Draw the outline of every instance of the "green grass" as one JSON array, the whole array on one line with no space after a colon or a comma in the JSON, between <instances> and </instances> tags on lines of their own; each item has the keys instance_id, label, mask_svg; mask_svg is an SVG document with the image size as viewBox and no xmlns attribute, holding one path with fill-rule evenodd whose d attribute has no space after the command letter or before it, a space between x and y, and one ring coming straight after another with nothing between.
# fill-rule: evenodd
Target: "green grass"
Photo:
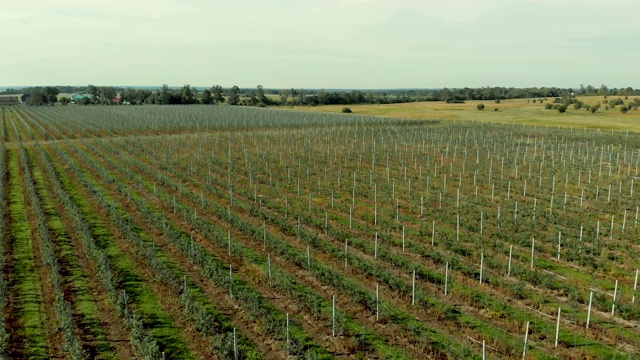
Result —
<instances>
[{"instance_id":1,"label":"green grass","mask_svg":"<svg viewBox=\"0 0 640 360\"><path fill-rule=\"evenodd\" d=\"M438 119L450 121L469 121L523 124L539 126L549 126L572 127L578 129L588 128L608 130L621 130L640 131L640 111L631 110L626 114L622 114L618 107L609 110L605 110L604 98L596 96L578 98L586 104L595 105L600 101L601 107L594 115L583 108L576 111L571 105L565 113L560 113L556 110L548 110L543 107L554 99L550 99L541 104L530 102L526 99L518 99L504 100L498 105L493 100L477 101L468 101L463 104L448 104L442 101L432 102L418 102L399 104L380 104L349 105L354 114L395 117L405 119ZM344 105L327 105L314 107L304 106L273 108L315 112L340 113ZM485 110L479 111L476 107L480 103L486 104ZM610 101L618 97L609 97ZM629 97L631 101L637 97Z\"/></svg>"},{"instance_id":2,"label":"green grass","mask_svg":"<svg viewBox=\"0 0 640 360\"><path fill-rule=\"evenodd\" d=\"M25 344L24 355L31 359L48 359L50 355L44 325L45 321L47 321L40 289L40 279L37 272L33 249L33 235L27 218L24 200L23 186L19 170L18 153L14 150L9 150L9 159L10 186L9 209L12 219L10 229L13 236L14 270L14 285L19 303L19 310L17 317L21 323L17 333L25 338Z\"/></svg>"},{"instance_id":3,"label":"green grass","mask_svg":"<svg viewBox=\"0 0 640 360\"><path fill-rule=\"evenodd\" d=\"M52 239L58 249L58 256L67 266L67 273L65 277L71 284L75 297L73 305L80 316L82 322L77 325L82 327L87 334L91 337L93 350L98 354L89 353L95 356L99 354L102 359L117 359L116 354L110 344L107 334L102 327L97 303L90 290L86 280L87 275L78 264L74 248L64 228L63 220L60 218L45 184L45 181L37 164L33 162L32 170L36 188L42 203L43 209L47 218L47 223L52 235Z\"/></svg>"}]
</instances>

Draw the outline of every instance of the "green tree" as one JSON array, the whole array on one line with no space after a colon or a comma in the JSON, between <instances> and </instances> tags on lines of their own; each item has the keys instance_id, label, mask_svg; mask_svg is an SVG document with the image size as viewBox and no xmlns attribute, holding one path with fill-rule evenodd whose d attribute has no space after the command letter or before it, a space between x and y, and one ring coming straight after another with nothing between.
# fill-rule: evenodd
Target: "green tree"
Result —
<instances>
[{"instance_id":1,"label":"green tree","mask_svg":"<svg viewBox=\"0 0 640 360\"><path fill-rule=\"evenodd\" d=\"M223 88L219 85L215 85L211 87L210 91L212 95L213 101L214 104L223 103L225 100L222 94L223 94Z\"/></svg>"},{"instance_id":2,"label":"green tree","mask_svg":"<svg viewBox=\"0 0 640 360\"><path fill-rule=\"evenodd\" d=\"M181 88L180 93L180 103L185 105L194 104L196 101L193 90L191 89L190 85L186 84Z\"/></svg>"},{"instance_id":3,"label":"green tree","mask_svg":"<svg viewBox=\"0 0 640 360\"><path fill-rule=\"evenodd\" d=\"M239 93L240 90L238 86L234 85L230 90L229 92L228 103L231 105L238 105L240 100Z\"/></svg>"},{"instance_id":4,"label":"green tree","mask_svg":"<svg viewBox=\"0 0 640 360\"><path fill-rule=\"evenodd\" d=\"M264 90L262 85L258 85L257 88L257 97L258 101L266 105L270 105L271 103L270 99L265 96Z\"/></svg>"},{"instance_id":5,"label":"green tree","mask_svg":"<svg viewBox=\"0 0 640 360\"><path fill-rule=\"evenodd\" d=\"M166 105L171 103L171 95L169 91L169 88L167 84L163 84L161 88L158 92L158 94L156 98L156 104L162 105Z\"/></svg>"},{"instance_id":6,"label":"green tree","mask_svg":"<svg viewBox=\"0 0 640 360\"><path fill-rule=\"evenodd\" d=\"M287 105L289 96L290 96L290 91L287 89L282 89L284 90L280 90L279 97L280 95L280 104L283 105Z\"/></svg>"},{"instance_id":7,"label":"green tree","mask_svg":"<svg viewBox=\"0 0 640 360\"><path fill-rule=\"evenodd\" d=\"M300 89L297 93L297 98L298 96L297 103L301 105L305 103L304 101L305 99L305 93L304 89Z\"/></svg>"},{"instance_id":8,"label":"green tree","mask_svg":"<svg viewBox=\"0 0 640 360\"><path fill-rule=\"evenodd\" d=\"M598 91L597 90L597 95L604 96L608 95L608 89L606 85L602 84Z\"/></svg>"},{"instance_id":9,"label":"green tree","mask_svg":"<svg viewBox=\"0 0 640 360\"><path fill-rule=\"evenodd\" d=\"M44 89L44 95L46 100L45 103L53 104L53 103L57 102L57 97L59 93L59 91L56 87L46 86Z\"/></svg>"},{"instance_id":10,"label":"green tree","mask_svg":"<svg viewBox=\"0 0 640 360\"><path fill-rule=\"evenodd\" d=\"M249 103L250 105L255 106L259 104L260 102L255 92L251 92L249 98Z\"/></svg>"},{"instance_id":11,"label":"green tree","mask_svg":"<svg viewBox=\"0 0 640 360\"><path fill-rule=\"evenodd\" d=\"M477 105L477 109L481 111L482 110L486 107L485 106L483 103L481 103Z\"/></svg>"},{"instance_id":12,"label":"green tree","mask_svg":"<svg viewBox=\"0 0 640 360\"><path fill-rule=\"evenodd\" d=\"M206 89L202 92L201 103L204 104L213 104L214 102L211 92L207 89Z\"/></svg>"},{"instance_id":13,"label":"green tree","mask_svg":"<svg viewBox=\"0 0 640 360\"><path fill-rule=\"evenodd\" d=\"M27 101L28 106L29 105L42 105L47 103L48 101L47 97L45 95L44 89L40 88L35 88L31 91L31 95Z\"/></svg>"},{"instance_id":14,"label":"green tree","mask_svg":"<svg viewBox=\"0 0 640 360\"><path fill-rule=\"evenodd\" d=\"M117 89L113 87L101 87L100 90L100 99L103 104L111 104L118 93L118 89Z\"/></svg>"},{"instance_id":15,"label":"green tree","mask_svg":"<svg viewBox=\"0 0 640 360\"><path fill-rule=\"evenodd\" d=\"M90 84L91 85L88 85L87 93L91 95L92 95L93 101L96 101L100 98L101 94L100 88Z\"/></svg>"}]
</instances>

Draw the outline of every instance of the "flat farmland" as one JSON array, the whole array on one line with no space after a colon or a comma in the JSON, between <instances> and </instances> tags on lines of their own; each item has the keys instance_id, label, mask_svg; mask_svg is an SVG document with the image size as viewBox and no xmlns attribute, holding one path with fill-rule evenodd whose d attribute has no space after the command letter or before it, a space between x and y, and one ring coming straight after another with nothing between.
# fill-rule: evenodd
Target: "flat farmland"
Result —
<instances>
[{"instance_id":1,"label":"flat farmland","mask_svg":"<svg viewBox=\"0 0 640 360\"><path fill-rule=\"evenodd\" d=\"M488 119L424 120L438 116L395 117L357 115L350 115L239 107L235 106L96 106L16 107L2 110L2 150L0 154L1 257L0 300L0 358L279 359L375 359L635 359L640 357L640 310L637 287L640 264L639 192L640 136L634 131L528 125L504 121L489 123L492 108L481 113Z\"/></svg>"},{"instance_id":2,"label":"flat farmland","mask_svg":"<svg viewBox=\"0 0 640 360\"><path fill-rule=\"evenodd\" d=\"M590 129L630 131L640 132L640 112L636 110L631 110L626 113L620 112L620 106L607 108L608 103L620 98L626 103L632 103L640 97L634 96L624 97L608 96L577 96L576 99L586 105L576 110L571 104L565 113L560 113L553 109L545 109L545 105L553 102L554 98L546 99L506 99L496 103L492 100L475 100L462 103L446 103L442 101L416 102L393 104L376 104L346 105L356 114L411 119L439 119L465 122L470 121L538 126L564 127L578 129L590 128ZM283 109L312 112L340 113L344 105L326 105L313 107L307 106L283 107ZM589 112L586 106L595 106L599 104L600 108L594 113ZM484 104L485 108L481 112L477 108L477 104Z\"/></svg>"}]
</instances>

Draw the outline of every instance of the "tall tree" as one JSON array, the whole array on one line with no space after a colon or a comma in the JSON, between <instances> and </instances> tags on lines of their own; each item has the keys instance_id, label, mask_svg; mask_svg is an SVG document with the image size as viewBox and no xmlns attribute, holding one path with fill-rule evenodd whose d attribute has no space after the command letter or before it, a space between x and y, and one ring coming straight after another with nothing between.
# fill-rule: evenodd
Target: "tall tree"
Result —
<instances>
[{"instance_id":1,"label":"tall tree","mask_svg":"<svg viewBox=\"0 0 640 360\"><path fill-rule=\"evenodd\" d=\"M206 89L202 92L201 103L204 104L208 104L206 105L213 104L214 102L211 92L207 89Z\"/></svg>"},{"instance_id":2,"label":"tall tree","mask_svg":"<svg viewBox=\"0 0 640 360\"><path fill-rule=\"evenodd\" d=\"M101 93L100 88L90 84L91 85L88 85L87 93L92 96L90 100L94 101L98 101L98 100L100 97Z\"/></svg>"},{"instance_id":3,"label":"tall tree","mask_svg":"<svg viewBox=\"0 0 640 360\"><path fill-rule=\"evenodd\" d=\"M59 93L59 91L56 87L46 86L44 89L44 95L46 99L46 103L50 103L52 104L56 102L57 102L57 97Z\"/></svg>"},{"instance_id":4,"label":"tall tree","mask_svg":"<svg viewBox=\"0 0 640 360\"><path fill-rule=\"evenodd\" d=\"M238 105L239 103L240 98L239 95L240 90L238 86L234 85L230 90L229 94L228 103L231 105Z\"/></svg>"},{"instance_id":5,"label":"tall tree","mask_svg":"<svg viewBox=\"0 0 640 360\"><path fill-rule=\"evenodd\" d=\"M191 85L186 84L181 88L180 95L181 104L185 104L186 105L195 103L195 98L192 90L190 86Z\"/></svg>"},{"instance_id":6,"label":"tall tree","mask_svg":"<svg viewBox=\"0 0 640 360\"><path fill-rule=\"evenodd\" d=\"M291 92L287 89L282 89L284 90L280 90L280 95L279 93L280 99L281 106L282 105L287 105L288 100L290 93Z\"/></svg>"},{"instance_id":7,"label":"tall tree","mask_svg":"<svg viewBox=\"0 0 640 360\"><path fill-rule=\"evenodd\" d=\"M100 89L101 95L100 93L101 97L100 98L102 103L106 104L110 104L114 101L113 100L117 95L118 91L119 90L113 87L101 87Z\"/></svg>"},{"instance_id":8,"label":"tall tree","mask_svg":"<svg viewBox=\"0 0 640 360\"><path fill-rule=\"evenodd\" d=\"M156 103L160 105L164 105L172 103L171 102L171 95L169 92L169 88L167 84L163 84L161 88L158 93L158 95L156 99Z\"/></svg>"},{"instance_id":9,"label":"tall tree","mask_svg":"<svg viewBox=\"0 0 640 360\"><path fill-rule=\"evenodd\" d=\"M210 91L213 99L213 103L217 104L218 103L223 103L225 100L223 96L223 92L224 92L223 88L219 85L215 85L211 87Z\"/></svg>"},{"instance_id":10,"label":"tall tree","mask_svg":"<svg viewBox=\"0 0 640 360\"><path fill-rule=\"evenodd\" d=\"M270 105L271 103L270 99L265 96L264 90L262 85L258 85L257 88L257 97L258 101L266 105Z\"/></svg>"}]
</instances>

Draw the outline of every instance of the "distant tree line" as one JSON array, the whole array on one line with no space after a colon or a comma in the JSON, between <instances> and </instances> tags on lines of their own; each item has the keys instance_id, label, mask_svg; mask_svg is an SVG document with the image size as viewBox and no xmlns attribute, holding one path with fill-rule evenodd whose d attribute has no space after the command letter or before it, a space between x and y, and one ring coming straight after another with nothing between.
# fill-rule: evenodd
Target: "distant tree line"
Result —
<instances>
[{"instance_id":1,"label":"distant tree line","mask_svg":"<svg viewBox=\"0 0 640 360\"><path fill-rule=\"evenodd\" d=\"M91 95L82 99L81 104L131 104L135 105L146 104L169 105L198 104L216 104L227 103L231 105L257 106L298 105L316 106L323 105L378 104L401 103L420 101L445 101L451 103L458 103L470 100L492 100L498 103L501 99L534 98L568 98L579 95L622 96L640 95L640 89L626 88L609 88L603 84L597 88L590 85L586 86L581 85L579 89L551 87L529 88L497 87L425 89L352 90L296 89L265 89L260 85L255 88L241 88L234 86L227 88L217 85L204 89L185 85L180 88L172 88L165 84L158 89L128 88L89 85L85 87L39 87L16 90L10 89L1 93L31 93L31 105L40 105L55 102L58 93L74 93ZM72 100L65 99L62 104Z\"/></svg>"}]
</instances>

